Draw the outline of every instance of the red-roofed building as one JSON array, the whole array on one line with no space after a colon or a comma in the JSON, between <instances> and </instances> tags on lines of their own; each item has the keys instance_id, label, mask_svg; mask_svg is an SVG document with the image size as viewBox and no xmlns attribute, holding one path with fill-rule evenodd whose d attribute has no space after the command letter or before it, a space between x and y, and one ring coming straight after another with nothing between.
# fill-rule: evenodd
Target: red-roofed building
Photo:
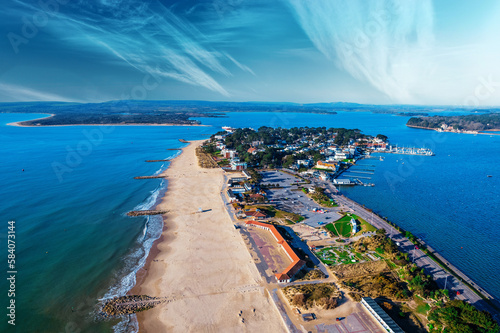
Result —
<instances>
[{"instance_id":1,"label":"red-roofed building","mask_svg":"<svg viewBox=\"0 0 500 333\"><path fill-rule=\"evenodd\" d=\"M305 261L301 260L282 236L276 228L276 227L270 224L252 221L247 221L246 224L255 226L266 230L271 232L271 233L290 259L293 262L281 273L275 274L276 280L280 283L289 283L292 279L295 274L305 265Z\"/></svg>"},{"instance_id":2,"label":"red-roofed building","mask_svg":"<svg viewBox=\"0 0 500 333\"><path fill-rule=\"evenodd\" d=\"M251 155L255 155L257 153L257 149L252 147L253 148L249 148L247 151L247 152L253 154Z\"/></svg>"},{"instance_id":3,"label":"red-roofed building","mask_svg":"<svg viewBox=\"0 0 500 333\"><path fill-rule=\"evenodd\" d=\"M254 210L256 211L246 211L245 214L248 217L250 217L254 219L255 220L259 220L267 218L267 215L259 210Z\"/></svg>"}]
</instances>

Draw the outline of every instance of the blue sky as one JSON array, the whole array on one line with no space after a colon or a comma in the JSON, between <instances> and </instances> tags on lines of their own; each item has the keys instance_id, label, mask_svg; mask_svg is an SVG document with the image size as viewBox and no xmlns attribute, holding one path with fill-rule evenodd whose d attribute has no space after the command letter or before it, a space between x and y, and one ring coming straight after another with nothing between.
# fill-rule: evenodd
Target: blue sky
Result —
<instances>
[{"instance_id":1,"label":"blue sky","mask_svg":"<svg viewBox=\"0 0 500 333\"><path fill-rule=\"evenodd\" d=\"M51 100L93 102L121 99L186 99L238 101L349 102L383 104L500 105L500 19L500 3L494 0L472 1L393 0L389 1L367 0L212 0L208 1L70 0L7 0L0 14L0 101Z\"/></svg>"}]
</instances>

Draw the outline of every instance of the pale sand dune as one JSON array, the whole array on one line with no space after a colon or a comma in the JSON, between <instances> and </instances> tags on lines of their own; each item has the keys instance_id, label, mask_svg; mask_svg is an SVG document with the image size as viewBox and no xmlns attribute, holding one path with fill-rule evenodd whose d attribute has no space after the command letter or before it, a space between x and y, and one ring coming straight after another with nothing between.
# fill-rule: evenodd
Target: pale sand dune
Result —
<instances>
[{"instance_id":1,"label":"pale sand dune","mask_svg":"<svg viewBox=\"0 0 500 333\"><path fill-rule=\"evenodd\" d=\"M172 298L171 302L139 314L140 332L285 332L280 316L264 288L261 277L239 233L235 228L226 211L220 195L223 179L223 171L219 169L203 169L198 166L194 148L202 142L196 141L186 148L165 173L168 180L168 190L158 209L169 210L161 242L157 243L157 254L147 266L147 273L140 285L134 288L133 293ZM199 207L209 211L197 213ZM239 316L240 309L244 313Z\"/></svg>"}]
</instances>

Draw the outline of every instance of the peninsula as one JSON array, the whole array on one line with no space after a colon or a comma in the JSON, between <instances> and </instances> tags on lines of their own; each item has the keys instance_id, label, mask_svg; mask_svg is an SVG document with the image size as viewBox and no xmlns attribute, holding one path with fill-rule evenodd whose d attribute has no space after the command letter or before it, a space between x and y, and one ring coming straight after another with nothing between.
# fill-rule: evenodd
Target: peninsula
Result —
<instances>
[{"instance_id":1,"label":"peninsula","mask_svg":"<svg viewBox=\"0 0 500 333\"><path fill-rule=\"evenodd\" d=\"M422 241L343 196L335 185L335 179L320 177L331 165L341 170L361 157L357 147L361 141L364 153L377 149L378 145L387 144L387 137L381 134L376 137L364 135L356 130L338 129L298 128L287 130L264 128L258 130L229 128L212 136L208 141L192 141L161 176L169 179L168 192L154 211L165 212L163 234L154 244L145 266L137 275L137 284L126 297L112 301L119 306L126 306L125 310L112 308L109 313L150 309L137 314L141 332L171 331L175 332L194 331L290 332L311 331L334 331L345 322L367 328L371 332L440 331L445 327L469 327L472 332L481 331L496 332L500 329L487 310L496 311L492 305L495 300L460 272L441 268L449 264ZM329 147L334 149L332 156L338 161L325 162ZM449 317L450 311L462 314L459 320ZM316 163L305 165L302 161L316 159ZM353 147L356 154L345 156Z\"/></svg>"},{"instance_id":2,"label":"peninsula","mask_svg":"<svg viewBox=\"0 0 500 333\"><path fill-rule=\"evenodd\" d=\"M413 117L409 119L406 125L410 127L433 130L444 132L467 133L474 134L478 134L482 132L487 132L489 135L496 131L500 131L500 113L487 113L485 114L454 116L443 116L421 117Z\"/></svg>"}]
</instances>

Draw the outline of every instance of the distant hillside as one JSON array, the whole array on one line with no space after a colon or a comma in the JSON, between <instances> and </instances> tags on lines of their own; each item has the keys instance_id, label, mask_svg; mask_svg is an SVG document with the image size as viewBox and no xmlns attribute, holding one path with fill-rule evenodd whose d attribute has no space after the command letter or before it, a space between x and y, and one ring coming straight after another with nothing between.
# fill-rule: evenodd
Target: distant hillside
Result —
<instances>
[{"instance_id":1,"label":"distant hillside","mask_svg":"<svg viewBox=\"0 0 500 333\"><path fill-rule=\"evenodd\" d=\"M442 129L446 131L475 131L496 130L500 130L500 113L492 113L488 114L479 114L459 116L443 116L421 117L414 117L409 119L406 126L412 127L416 127L430 129Z\"/></svg>"},{"instance_id":2,"label":"distant hillside","mask_svg":"<svg viewBox=\"0 0 500 333\"><path fill-rule=\"evenodd\" d=\"M98 124L198 124L199 122L189 118L198 117L219 117L224 116L223 112L294 112L335 114L331 105L305 105L293 103L241 102L180 101L148 101L128 100L126 101L113 101L101 103L75 103L53 102L34 102L0 103L0 112L15 113L38 113L53 114L54 116L43 119L22 122L21 124L27 126Z\"/></svg>"}]
</instances>

